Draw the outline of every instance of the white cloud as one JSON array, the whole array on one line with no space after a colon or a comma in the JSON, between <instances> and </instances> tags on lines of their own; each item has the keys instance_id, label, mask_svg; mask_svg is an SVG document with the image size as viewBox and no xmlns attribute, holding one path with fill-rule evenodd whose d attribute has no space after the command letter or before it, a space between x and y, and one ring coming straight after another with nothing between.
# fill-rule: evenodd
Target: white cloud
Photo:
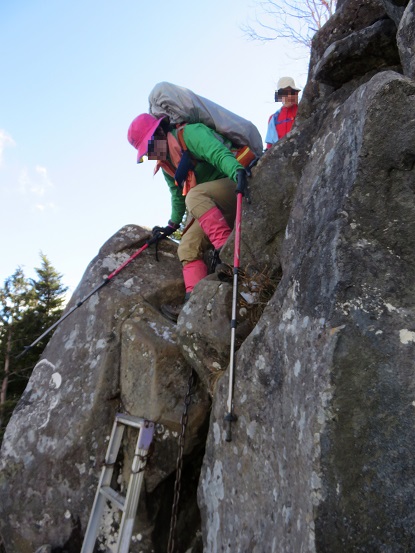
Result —
<instances>
[{"instance_id":1,"label":"white cloud","mask_svg":"<svg viewBox=\"0 0 415 553\"><path fill-rule=\"evenodd\" d=\"M41 195L44 195L47 190L53 188L53 184L49 178L46 168L41 166L36 166L35 170L40 179L40 182L38 188L40 192Z\"/></svg>"},{"instance_id":2,"label":"white cloud","mask_svg":"<svg viewBox=\"0 0 415 553\"><path fill-rule=\"evenodd\" d=\"M23 169L20 174L19 180L19 184L20 192L25 195L30 194L39 197L44 197L50 189L52 189L54 185L49 178L46 167L36 166L34 173L34 175L29 174L28 169Z\"/></svg>"},{"instance_id":3,"label":"white cloud","mask_svg":"<svg viewBox=\"0 0 415 553\"><path fill-rule=\"evenodd\" d=\"M39 203L35 205L35 209L39 211L43 212L47 210L56 210L57 208L57 206L52 202L48 202L46 203Z\"/></svg>"},{"instance_id":4,"label":"white cloud","mask_svg":"<svg viewBox=\"0 0 415 553\"><path fill-rule=\"evenodd\" d=\"M18 181L20 194L26 197L29 202L33 202L32 209L41 212L56 210L57 208L56 204L50 199L51 191L55 188L49 177L47 169L42 166L36 166L34 170L30 171L26 168L21 170Z\"/></svg>"},{"instance_id":5,"label":"white cloud","mask_svg":"<svg viewBox=\"0 0 415 553\"><path fill-rule=\"evenodd\" d=\"M15 146L16 144L15 142L10 135L7 134L5 130L0 129L0 167L2 166L4 149L8 146Z\"/></svg>"}]
</instances>

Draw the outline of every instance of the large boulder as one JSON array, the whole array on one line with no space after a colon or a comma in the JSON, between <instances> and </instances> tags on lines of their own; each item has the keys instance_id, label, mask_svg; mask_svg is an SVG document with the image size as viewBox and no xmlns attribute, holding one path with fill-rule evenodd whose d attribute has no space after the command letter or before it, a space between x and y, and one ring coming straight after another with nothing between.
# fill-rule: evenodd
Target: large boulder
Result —
<instances>
[{"instance_id":1,"label":"large boulder","mask_svg":"<svg viewBox=\"0 0 415 553\"><path fill-rule=\"evenodd\" d=\"M303 122L320 110L335 109L341 103L361 84L360 80L364 67L365 59L363 55L359 61L359 77L348 71L348 78L352 77L349 87L343 87L342 94L333 94L336 89L335 83L326 85L328 74L326 70L323 83L315 74L317 68L321 67L322 59L333 51L332 45L338 43L343 51L343 56L348 60L353 51L358 54L358 47L356 43L361 36L365 36L365 29L369 29L373 25L387 17L385 7L381 0L346 0L339 5L335 13L313 37L310 59L308 80L303 92L297 118L297 122ZM371 79L371 75L373 59L378 67L379 60L372 56L372 60L367 60L366 69L367 76L365 80ZM339 67L335 65L334 70L338 71ZM341 84L345 84L343 76ZM359 57L354 55L355 60ZM338 59L339 64L343 61Z\"/></svg>"},{"instance_id":2,"label":"large boulder","mask_svg":"<svg viewBox=\"0 0 415 553\"><path fill-rule=\"evenodd\" d=\"M415 4L414 0L411 0L408 5L403 15L398 29L397 40L402 65L404 74L411 79L415 79Z\"/></svg>"},{"instance_id":3,"label":"large boulder","mask_svg":"<svg viewBox=\"0 0 415 553\"><path fill-rule=\"evenodd\" d=\"M146 472L144 493L140 505L135 534L140 536L130 550L165 550L168 533L167 520L171 509L174 478L184 400L191 370L181 355L176 342L175 327L163 317L159 309L162 303L176 300L184 294L180 265L174 242L164 241L159 247L157 263L153 248L147 248L104 287L60 324L36 368L7 428L0 455L0 530L9 553L33 553L37 547L65 548L72 553L79 550L90 512L115 413L121 411L156 422L155 448ZM106 243L89 266L67 309L71 309L110 273L128 259L149 237L148 231L136 226L126 226ZM209 396L197 380L194 389L192 410L189 415L185 467L190 482L200 465L204 442L204 429L210 406ZM191 525L184 528L183 541L188 546L197 532L200 517L195 509L195 492L184 489L190 503L187 513ZM130 436L120 468L120 486L126 485L135 437ZM105 543L113 543L119 514L110 509L106 514Z\"/></svg>"},{"instance_id":4,"label":"large boulder","mask_svg":"<svg viewBox=\"0 0 415 553\"><path fill-rule=\"evenodd\" d=\"M415 449L414 398L415 299L412 283L415 266L415 211L413 199L415 176L415 85L395 72L380 73L352 94L340 109L328 115L315 140L298 186L282 250L283 279L254 331L242 345L237 357L234 402L237 420L232 426L232 443L226 442L223 423L228 387L227 379L220 380L214 402L199 492L204 532L204 551L297 552L414 552Z\"/></svg>"},{"instance_id":5,"label":"large boulder","mask_svg":"<svg viewBox=\"0 0 415 553\"><path fill-rule=\"evenodd\" d=\"M382 0L385 7L386 12L388 15L394 22L397 28L399 26L401 19L405 10L406 5L408 4L408 0Z\"/></svg>"},{"instance_id":6,"label":"large boulder","mask_svg":"<svg viewBox=\"0 0 415 553\"><path fill-rule=\"evenodd\" d=\"M399 64L399 54L396 43L396 27L392 20L380 20L366 28L352 33L346 37L331 44L326 50L314 69L314 80L337 88L351 80L373 71L378 71L385 68Z\"/></svg>"},{"instance_id":7,"label":"large boulder","mask_svg":"<svg viewBox=\"0 0 415 553\"><path fill-rule=\"evenodd\" d=\"M185 305L179 317L177 327L179 344L184 357L197 373L208 391L213 394L217 378L227 367L229 362L232 289L229 284L208 279L198 284L189 300Z\"/></svg>"},{"instance_id":8,"label":"large boulder","mask_svg":"<svg viewBox=\"0 0 415 553\"><path fill-rule=\"evenodd\" d=\"M248 180L248 187L249 193L243 201L242 206L240 266L247 270L268 271L270 275L275 276L279 271L281 266L280 257L285 231L292 205L292 200L303 169L301 161L310 149L311 145L307 138L313 132L312 128L303 134L294 129L290 135L275 144L259 161L252 171L252 176ZM234 257L234 232L221 251L221 260L232 265ZM307 121L304 126L309 129Z\"/></svg>"}]
</instances>

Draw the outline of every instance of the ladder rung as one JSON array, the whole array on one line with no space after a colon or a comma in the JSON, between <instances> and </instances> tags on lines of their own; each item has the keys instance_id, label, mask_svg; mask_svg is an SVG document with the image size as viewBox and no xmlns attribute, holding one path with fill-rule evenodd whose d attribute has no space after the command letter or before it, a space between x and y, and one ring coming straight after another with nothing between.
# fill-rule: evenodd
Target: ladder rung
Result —
<instances>
[{"instance_id":1,"label":"ladder rung","mask_svg":"<svg viewBox=\"0 0 415 553\"><path fill-rule=\"evenodd\" d=\"M144 426L144 425L147 421L144 419L124 414L118 413L116 415L116 421L122 424L136 428L140 428Z\"/></svg>"},{"instance_id":2,"label":"ladder rung","mask_svg":"<svg viewBox=\"0 0 415 553\"><path fill-rule=\"evenodd\" d=\"M117 413L115 418L107 451L99 482L85 535L81 553L93 553L105 504L104 498L108 500L116 507L123 512L121 519L116 548L116 553L127 553L131 539L133 528L134 518L136 514L140 492L144 477L143 472L153 437L155 424L151 421L133 416ZM122 442L125 425L139 430L126 496L121 495L110 486L117 457Z\"/></svg>"},{"instance_id":3,"label":"ladder rung","mask_svg":"<svg viewBox=\"0 0 415 553\"><path fill-rule=\"evenodd\" d=\"M112 488L108 486L104 486L99 489L101 494L111 501L116 507L122 511L124 511L125 507L125 497L120 494L117 492Z\"/></svg>"}]
</instances>

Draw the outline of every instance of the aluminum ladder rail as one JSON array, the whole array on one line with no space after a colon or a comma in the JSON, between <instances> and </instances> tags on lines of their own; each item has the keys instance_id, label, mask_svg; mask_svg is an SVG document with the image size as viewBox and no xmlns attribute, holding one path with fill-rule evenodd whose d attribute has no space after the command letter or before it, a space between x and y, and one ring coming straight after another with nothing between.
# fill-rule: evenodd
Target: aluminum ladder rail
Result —
<instances>
[{"instance_id":1,"label":"aluminum ladder rail","mask_svg":"<svg viewBox=\"0 0 415 553\"><path fill-rule=\"evenodd\" d=\"M123 513L120 525L115 553L128 553L132 535L134 522L144 475L144 468L146 464L148 453L154 434L154 423L146 420L128 415L117 413L114 422L110 439L96 493L84 539L81 553L93 553L105 504L108 500ZM111 487L111 483L114 467L126 426L138 429L139 433L135 450L127 492L125 497Z\"/></svg>"}]
</instances>

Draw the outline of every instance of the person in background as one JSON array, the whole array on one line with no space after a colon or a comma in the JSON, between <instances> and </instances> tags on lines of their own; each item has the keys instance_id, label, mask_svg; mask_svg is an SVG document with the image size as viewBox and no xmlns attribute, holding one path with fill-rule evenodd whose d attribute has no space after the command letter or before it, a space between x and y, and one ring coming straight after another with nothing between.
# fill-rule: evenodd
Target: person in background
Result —
<instances>
[{"instance_id":1,"label":"person in background","mask_svg":"<svg viewBox=\"0 0 415 553\"><path fill-rule=\"evenodd\" d=\"M278 80L277 90L275 93L275 102L282 102L283 106L269 118L267 132L265 140L267 149L271 148L271 146L290 132L296 118L298 107L298 96L301 89L297 88L293 78L289 77L283 77Z\"/></svg>"},{"instance_id":2,"label":"person in background","mask_svg":"<svg viewBox=\"0 0 415 553\"><path fill-rule=\"evenodd\" d=\"M226 141L211 129L201 123L184 125L181 130L170 126L167 118L156 118L149 114L141 114L133 120L128 131L128 140L138 151L137 161L140 162L143 156L156 161L156 171L161 169L170 190L172 210L170 219L165 227L154 227L153 236L162 238L170 235L177 230L187 209L189 217L178 248L178 255L183 267L183 275L186 293L185 302L189 298L194 286L208 274L208 268L204 260L204 253L211 243L218 254L231 233L236 213L236 185L239 170L246 176L245 169L237 160L229 148L225 145ZM163 305L162 312L173 321L177 320L178 310Z\"/></svg>"}]
</instances>

